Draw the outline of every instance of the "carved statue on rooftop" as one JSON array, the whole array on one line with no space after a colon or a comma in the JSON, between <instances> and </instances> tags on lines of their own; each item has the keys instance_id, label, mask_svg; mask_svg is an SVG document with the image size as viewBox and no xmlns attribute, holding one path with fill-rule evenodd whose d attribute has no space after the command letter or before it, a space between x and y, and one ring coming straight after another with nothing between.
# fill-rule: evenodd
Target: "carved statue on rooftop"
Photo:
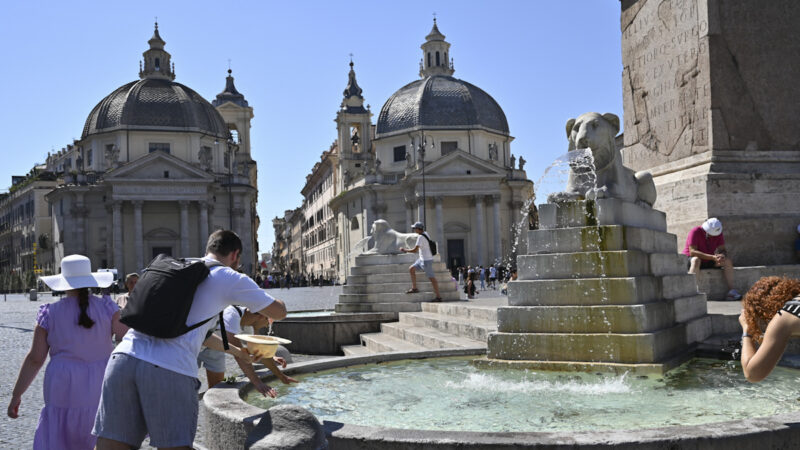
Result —
<instances>
[{"instance_id":1,"label":"carved statue on rooftop","mask_svg":"<svg viewBox=\"0 0 800 450\"><path fill-rule=\"evenodd\" d=\"M115 143L111 146L106 148L105 153L106 169L112 169L118 167L119 157L120 152L118 147Z\"/></svg>"},{"instance_id":2,"label":"carved statue on rooftop","mask_svg":"<svg viewBox=\"0 0 800 450\"><path fill-rule=\"evenodd\" d=\"M489 159L493 161L499 160L498 159L498 151L496 143L490 143L488 147Z\"/></svg>"},{"instance_id":3,"label":"carved statue on rooftop","mask_svg":"<svg viewBox=\"0 0 800 450\"><path fill-rule=\"evenodd\" d=\"M212 166L213 156L210 147L202 146L200 150L198 155L201 169L206 170L210 170Z\"/></svg>"}]
</instances>

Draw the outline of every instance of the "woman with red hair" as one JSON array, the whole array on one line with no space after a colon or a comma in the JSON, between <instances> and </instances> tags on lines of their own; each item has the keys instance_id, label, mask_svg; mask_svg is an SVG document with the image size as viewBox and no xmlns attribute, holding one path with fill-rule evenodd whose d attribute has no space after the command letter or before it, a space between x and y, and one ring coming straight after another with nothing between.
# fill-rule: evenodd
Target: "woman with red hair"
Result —
<instances>
[{"instance_id":1,"label":"woman with red hair","mask_svg":"<svg viewBox=\"0 0 800 450\"><path fill-rule=\"evenodd\" d=\"M791 336L800 336L800 280L777 277L764 277L757 281L743 298L743 310L739 318L743 331L742 338L741 365L746 379L751 382L758 382L767 377L777 364L785 350ZM755 343L759 343L758 349Z\"/></svg>"}]
</instances>

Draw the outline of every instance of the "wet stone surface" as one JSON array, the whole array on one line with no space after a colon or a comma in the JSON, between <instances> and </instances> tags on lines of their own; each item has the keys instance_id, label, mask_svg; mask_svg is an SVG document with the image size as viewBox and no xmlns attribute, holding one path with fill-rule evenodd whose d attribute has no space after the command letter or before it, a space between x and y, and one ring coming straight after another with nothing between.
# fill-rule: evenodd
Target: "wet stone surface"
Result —
<instances>
[{"instance_id":1,"label":"wet stone surface","mask_svg":"<svg viewBox=\"0 0 800 450\"><path fill-rule=\"evenodd\" d=\"M3 412L0 427L0 449L31 448L40 410L44 406L42 388L46 364L23 396L20 411L20 416L16 419L10 419L5 413L19 370L31 344L37 311L40 305L56 301L49 293L41 293L37 302L29 301L27 295L19 294L0 295L0 371L5 374L0 381L0 404ZM313 288L271 289L267 292L284 301L290 311L325 309L332 309L336 302L342 287L317 287ZM241 375L240 369L233 358L229 356L226 360L226 374ZM203 445L204 428L203 408L199 417L196 444ZM202 383L201 393L207 389L207 383L204 371L199 371L198 375ZM295 362L306 360L302 355L297 355ZM142 445L147 449L152 447Z\"/></svg>"}]
</instances>

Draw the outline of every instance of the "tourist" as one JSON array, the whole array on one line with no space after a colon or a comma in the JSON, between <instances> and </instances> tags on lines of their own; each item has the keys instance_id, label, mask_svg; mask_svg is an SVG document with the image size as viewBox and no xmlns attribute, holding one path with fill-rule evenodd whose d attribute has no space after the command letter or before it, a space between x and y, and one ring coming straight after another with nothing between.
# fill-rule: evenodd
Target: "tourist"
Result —
<instances>
[{"instance_id":1,"label":"tourist","mask_svg":"<svg viewBox=\"0 0 800 450\"><path fill-rule=\"evenodd\" d=\"M464 272L463 267L458 267L456 270L458 278L458 285L463 285L464 281Z\"/></svg>"},{"instance_id":2,"label":"tourist","mask_svg":"<svg viewBox=\"0 0 800 450\"><path fill-rule=\"evenodd\" d=\"M402 247L398 250L405 253L418 253L419 256L415 263L410 266L409 270L412 286L406 293L409 294L418 292L415 273L417 269L423 270L429 279L433 287L435 295L434 302L440 302L442 299L439 292L438 283L435 277L433 255L430 248L430 239L428 235L424 230L424 224L421 222L416 222L412 228L414 232L419 234L414 248L408 249Z\"/></svg>"},{"instance_id":3,"label":"tourist","mask_svg":"<svg viewBox=\"0 0 800 450\"><path fill-rule=\"evenodd\" d=\"M227 307L223 311L223 317L227 339L231 345L241 348L242 343L235 335L243 332L243 327L253 327L254 331L269 326L269 320L261 314L253 313L248 309L232 305ZM208 387L210 388L225 380L225 352L206 346L197 357L198 369L202 366L206 369ZM250 358L233 355L243 374L251 381L257 391L266 396L276 397L274 390L265 384L256 374ZM281 357L265 358L260 361L277 376L276 377L286 384L298 381L282 373L276 365L276 363L285 368L287 363L285 359Z\"/></svg>"},{"instance_id":4,"label":"tourist","mask_svg":"<svg viewBox=\"0 0 800 450\"><path fill-rule=\"evenodd\" d=\"M119 308L111 299L89 295L89 287L109 287L113 282L113 274L109 272L91 272L91 264L87 256L71 255L61 260L61 274L41 277L42 281L54 291L66 291L66 296L54 303L39 306L32 346L24 361L12 393L7 413L10 418L17 418L22 396L35 378L49 354L50 360L45 373L43 390L45 405L40 414L33 445L33 449L52 449L56 448L89 449L94 447L96 439L91 432L100 397L104 371L113 347L111 339L113 333L120 340L128 328L119 322Z\"/></svg>"},{"instance_id":5,"label":"tourist","mask_svg":"<svg viewBox=\"0 0 800 450\"><path fill-rule=\"evenodd\" d=\"M470 268L467 273L467 281L463 291L467 294L467 299L474 299L475 295L478 293L476 289L475 283L476 279L476 274L474 270Z\"/></svg>"},{"instance_id":6,"label":"tourist","mask_svg":"<svg viewBox=\"0 0 800 450\"><path fill-rule=\"evenodd\" d=\"M480 289L485 291L486 287L485 283L486 277L486 269L482 266L478 266L479 277L480 285Z\"/></svg>"},{"instance_id":7,"label":"tourist","mask_svg":"<svg viewBox=\"0 0 800 450\"><path fill-rule=\"evenodd\" d=\"M689 274L698 274L701 268L722 267L728 290L725 300L732 301L738 301L742 297L734 287L733 261L727 254L723 233L722 223L717 218L709 218L700 226L692 228L687 236L686 243L683 253L689 257Z\"/></svg>"},{"instance_id":8,"label":"tourist","mask_svg":"<svg viewBox=\"0 0 800 450\"><path fill-rule=\"evenodd\" d=\"M253 280L235 270L240 264L243 243L233 231L217 230L209 236L204 260L220 263L211 268L208 277L198 285L185 325L207 322L175 338L157 338L133 329L129 330L114 351L107 367L93 432L98 437L97 446L98 450L132 447L138 448L149 432L151 446L192 448L197 427L199 382L196 361L208 331L216 326L215 318L227 305L240 304L262 315L278 320L286 316L286 305L257 286Z\"/></svg>"},{"instance_id":9,"label":"tourist","mask_svg":"<svg viewBox=\"0 0 800 450\"><path fill-rule=\"evenodd\" d=\"M492 264L489 269L489 286L494 290L498 289L497 288L496 284L497 278L497 270L496 265Z\"/></svg>"},{"instance_id":10,"label":"tourist","mask_svg":"<svg viewBox=\"0 0 800 450\"><path fill-rule=\"evenodd\" d=\"M742 338L741 361L743 373L749 382L758 382L767 377L777 364L786 348L790 338L800 336L800 280L776 277L760 278L744 296L742 313L738 316L743 331ZM760 344L756 350L755 342Z\"/></svg>"},{"instance_id":11,"label":"tourist","mask_svg":"<svg viewBox=\"0 0 800 450\"><path fill-rule=\"evenodd\" d=\"M117 297L116 302L120 309L120 310L124 308L129 298L131 292L135 286L138 281L139 277L138 273L134 272L126 275L125 280L125 285L127 292L121 296Z\"/></svg>"}]
</instances>

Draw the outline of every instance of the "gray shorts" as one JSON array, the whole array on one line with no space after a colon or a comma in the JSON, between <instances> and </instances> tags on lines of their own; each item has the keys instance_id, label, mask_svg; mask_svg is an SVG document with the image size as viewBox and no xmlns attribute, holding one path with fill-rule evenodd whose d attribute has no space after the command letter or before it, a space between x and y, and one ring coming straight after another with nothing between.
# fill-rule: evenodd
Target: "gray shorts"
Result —
<instances>
[{"instance_id":1,"label":"gray shorts","mask_svg":"<svg viewBox=\"0 0 800 450\"><path fill-rule=\"evenodd\" d=\"M215 350L208 348L203 348L203 349L198 356L197 360L198 368L205 367L207 371L224 373L226 368L225 353L220 351Z\"/></svg>"},{"instance_id":2,"label":"gray shorts","mask_svg":"<svg viewBox=\"0 0 800 450\"><path fill-rule=\"evenodd\" d=\"M155 447L169 447L192 446L197 428L198 412L198 391L200 387L200 380L165 369L126 354L112 354L106 369L99 406L92 433L97 436L121 442L138 449L146 435L150 434L150 444Z\"/></svg>"},{"instance_id":3,"label":"gray shorts","mask_svg":"<svg viewBox=\"0 0 800 450\"><path fill-rule=\"evenodd\" d=\"M435 275L433 267L434 262L433 259L427 260L417 259L415 263L410 266L420 270L424 270L424 271L428 278L435 278Z\"/></svg>"}]
</instances>

